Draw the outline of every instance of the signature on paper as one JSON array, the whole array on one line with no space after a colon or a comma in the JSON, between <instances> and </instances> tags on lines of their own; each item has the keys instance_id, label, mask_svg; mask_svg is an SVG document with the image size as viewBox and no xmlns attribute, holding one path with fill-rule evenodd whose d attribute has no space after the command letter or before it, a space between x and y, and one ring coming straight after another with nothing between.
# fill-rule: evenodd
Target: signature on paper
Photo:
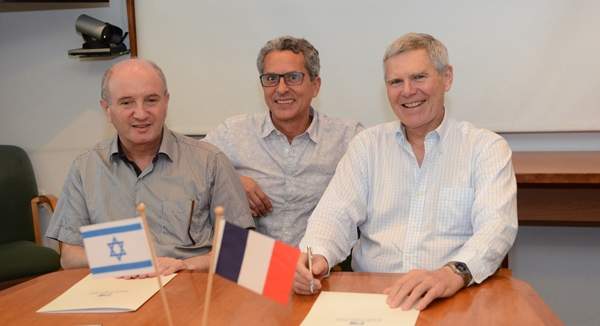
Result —
<instances>
[{"instance_id":1,"label":"signature on paper","mask_svg":"<svg viewBox=\"0 0 600 326\"><path fill-rule=\"evenodd\" d=\"M125 290L116 290L112 291L108 290L109 291L94 291L90 293L92 295L98 297L109 297L113 295L114 294L128 292Z\"/></svg>"},{"instance_id":2,"label":"signature on paper","mask_svg":"<svg viewBox=\"0 0 600 326\"><path fill-rule=\"evenodd\" d=\"M344 325L370 325L377 324L382 322L382 318L337 318L336 320L336 324L338 323Z\"/></svg>"}]
</instances>

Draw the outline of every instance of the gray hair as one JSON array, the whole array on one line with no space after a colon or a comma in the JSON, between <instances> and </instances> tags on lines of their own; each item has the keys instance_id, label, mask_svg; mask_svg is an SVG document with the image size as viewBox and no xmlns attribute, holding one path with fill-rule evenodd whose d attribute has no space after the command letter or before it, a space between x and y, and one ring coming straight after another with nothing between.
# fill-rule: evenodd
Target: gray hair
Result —
<instances>
[{"instance_id":1,"label":"gray hair","mask_svg":"<svg viewBox=\"0 0 600 326\"><path fill-rule=\"evenodd\" d=\"M125 61L119 62L113 65L104 73L101 84L101 99L110 102L110 94L108 86L113 73L116 66L125 62L138 62L142 63L147 64L153 68L156 72L161 80L164 86L165 94L168 94L168 91L166 78L161 68L155 63L149 60L140 58L132 58Z\"/></svg>"},{"instance_id":2,"label":"gray hair","mask_svg":"<svg viewBox=\"0 0 600 326\"><path fill-rule=\"evenodd\" d=\"M419 33L407 33L394 41L386 50L383 60L384 64L390 58L405 52L413 50L425 49L431 61L439 73L443 73L449 64L447 49L441 42L429 34Z\"/></svg>"},{"instance_id":3,"label":"gray hair","mask_svg":"<svg viewBox=\"0 0 600 326\"><path fill-rule=\"evenodd\" d=\"M301 38L297 38L290 36L282 36L268 41L261 49L257 58L257 67L260 74L264 74L264 62L266 55L273 51L291 51L296 54L302 54L304 58L305 67L309 74L311 80L314 80L319 75L320 69L320 65L319 54L312 44L305 39Z\"/></svg>"}]
</instances>

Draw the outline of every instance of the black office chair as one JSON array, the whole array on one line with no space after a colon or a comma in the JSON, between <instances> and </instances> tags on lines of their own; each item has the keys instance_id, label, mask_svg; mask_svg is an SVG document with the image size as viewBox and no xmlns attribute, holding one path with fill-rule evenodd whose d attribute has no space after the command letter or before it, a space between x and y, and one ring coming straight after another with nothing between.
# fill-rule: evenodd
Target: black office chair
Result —
<instances>
[{"instance_id":1,"label":"black office chair","mask_svg":"<svg viewBox=\"0 0 600 326\"><path fill-rule=\"evenodd\" d=\"M0 269L0 290L42 274L60 269L60 256L55 250L43 246L41 239L38 210L40 205L45 204L53 211L57 198L50 196L38 196L36 180L31 163L25 151L19 147L7 145L0 145L0 248L0 261L3 265Z\"/></svg>"}]
</instances>

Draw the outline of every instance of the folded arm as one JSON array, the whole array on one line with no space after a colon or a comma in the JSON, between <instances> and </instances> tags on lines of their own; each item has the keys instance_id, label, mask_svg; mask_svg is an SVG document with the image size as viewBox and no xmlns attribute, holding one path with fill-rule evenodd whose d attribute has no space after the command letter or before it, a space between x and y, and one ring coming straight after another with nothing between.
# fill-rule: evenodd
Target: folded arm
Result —
<instances>
[{"instance_id":1,"label":"folded arm","mask_svg":"<svg viewBox=\"0 0 600 326\"><path fill-rule=\"evenodd\" d=\"M248 200L250 209L253 217L261 217L266 215L272 211L272 204L270 199L264 192L255 180L250 177L246 176L240 176L240 180L243 187L246 193Z\"/></svg>"}]
</instances>

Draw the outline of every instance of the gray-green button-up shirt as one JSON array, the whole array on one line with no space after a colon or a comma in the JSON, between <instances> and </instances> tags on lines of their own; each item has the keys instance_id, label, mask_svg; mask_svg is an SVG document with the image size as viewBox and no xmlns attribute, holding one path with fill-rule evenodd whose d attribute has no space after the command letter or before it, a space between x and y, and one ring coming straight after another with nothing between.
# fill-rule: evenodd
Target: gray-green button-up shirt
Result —
<instances>
[{"instance_id":1,"label":"gray-green button-up shirt","mask_svg":"<svg viewBox=\"0 0 600 326\"><path fill-rule=\"evenodd\" d=\"M249 210L246 197L237 174L226 156L214 146L173 132L165 128L160 148L154 161L137 176L132 166L119 157L117 137L100 143L92 149L76 158L68 175L54 215L51 220L46 235L51 238L70 244L82 245L79 226L118 220L137 216L136 206L141 202L145 203L148 222L156 248L157 255L183 259L209 252L212 242L214 218L214 208L222 205L225 209L225 219L246 228L255 226ZM193 213L191 215L192 201L194 201Z\"/></svg>"}]
</instances>

